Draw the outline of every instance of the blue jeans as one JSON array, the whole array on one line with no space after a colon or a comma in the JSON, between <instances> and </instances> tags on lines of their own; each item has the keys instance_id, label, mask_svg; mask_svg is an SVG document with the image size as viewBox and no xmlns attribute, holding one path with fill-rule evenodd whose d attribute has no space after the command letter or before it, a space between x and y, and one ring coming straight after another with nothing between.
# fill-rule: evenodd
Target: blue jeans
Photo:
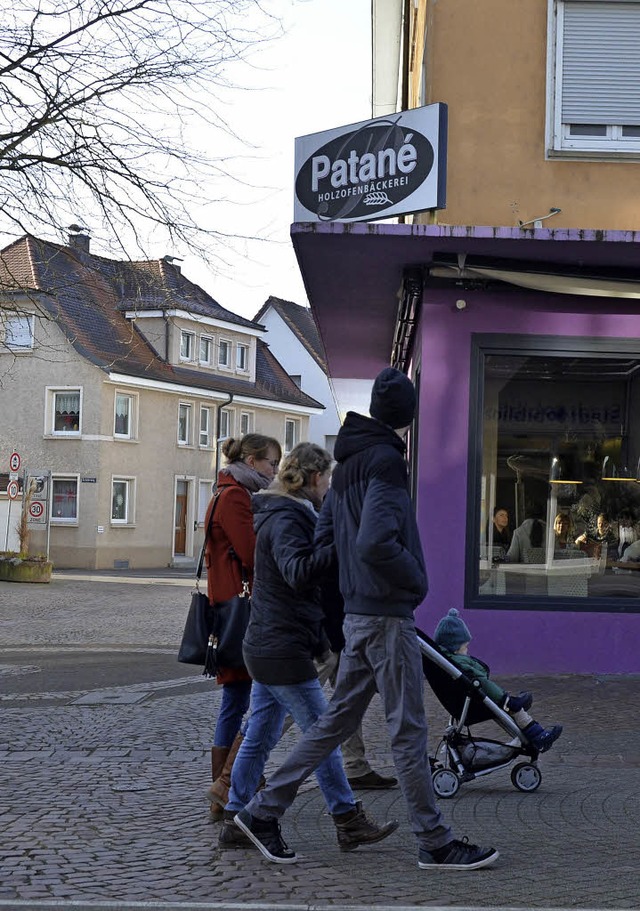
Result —
<instances>
[{"instance_id":1,"label":"blue jeans","mask_svg":"<svg viewBox=\"0 0 640 911\"><path fill-rule=\"evenodd\" d=\"M393 617L347 614L344 623L345 647L341 656L335 690L328 708L303 736L280 767L270 778L267 787L254 796L247 807L248 812L261 819L280 818L293 801L301 784L334 747L355 731L376 690L381 698L395 766L412 827L420 846L428 851L444 846L451 841L452 835L436 804L427 749L427 727L423 702L424 681L421 654L412 620Z\"/></svg>"},{"instance_id":2,"label":"blue jeans","mask_svg":"<svg viewBox=\"0 0 640 911\"><path fill-rule=\"evenodd\" d=\"M222 698L214 735L213 745L217 747L230 748L240 728L244 716L249 706L252 682L248 680L223 684Z\"/></svg>"},{"instance_id":3,"label":"blue jeans","mask_svg":"<svg viewBox=\"0 0 640 911\"><path fill-rule=\"evenodd\" d=\"M251 696L251 711L243 741L233 766L227 810L238 812L243 809L255 793L271 750L281 737L284 719L289 712L302 731L306 731L326 709L327 702L318 679L313 679L294 685L265 685L254 681ZM331 815L346 813L354 808L355 800L344 771L340 747L330 752L318 766L315 772L318 783Z\"/></svg>"}]
</instances>

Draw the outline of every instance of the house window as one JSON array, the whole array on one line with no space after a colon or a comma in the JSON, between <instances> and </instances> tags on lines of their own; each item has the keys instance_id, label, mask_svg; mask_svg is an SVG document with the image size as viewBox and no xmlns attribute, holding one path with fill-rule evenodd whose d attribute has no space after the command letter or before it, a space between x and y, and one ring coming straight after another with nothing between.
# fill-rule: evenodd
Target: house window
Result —
<instances>
[{"instance_id":1,"label":"house window","mask_svg":"<svg viewBox=\"0 0 640 911\"><path fill-rule=\"evenodd\" d=\"M549 72L551 76L549 90L549 147L551 153L590 153L589 157L628 152L634 157L640 156L640 93L633 88L640 83L640 2L628 0L550 0L550 24Z\"/></svg>"},{"instance_id":2,"label":"house window","mask_svg":"<svg viewBox=\"0 0 640 911\"><path fill-rule=\"evenodd\" d=\"M285 453L290 452L300 441L300 421L297 419L285 419L285 442L284 447Z\"/></svg>"},{"instance_id":3,"label":"house window","mask_svg":"<svg viewBox=\"0 0 640 911\"><path fill-rule=\"evenodd\" d=\"M134 406L134 396L123 393L116 393L115 400L114 429L114 436L123 439L132 439L134 435L133 428Z\"/></svg>"},{"instance_id":4,"label":"house window","mask_svg":"<svg viewBox=\"0 0 640 911\"><path fill-rule=\"evenodd\" d=\"M76 524L78 517L78 476L63 477L59 476L53 476L52 484L51 523L56 524Z\"/></svg>"},{"instance_id":5,"label":"house window","mask_svg":"<svg viewBox=\"0 0 640 911\"><path fill-rule=\"evenodd\" d=\"M253 413L249 412L240 412L240 434L243 435L253 432Z\"/></svg>"},{"instance_id":6,"label":"house window","mask_svg":"<svg viewBox=\"0 0 640 911\"><path fill-rule=\"evenodd\" d=\"M57 435L79 435L81 431L81 389L66 389L64 390L51 390L51 394L53 413L52 432Z\"/></svg>"},{"instance_id":7,"label":"house window","mask_svg":"<svg viewBox=\"0 0 640 911\"><path fill-rule=\"evenodd\" d=\"M243 371L248 371L248 346L239 343L236 347L236 365L238 370Z\"/></svg>"},{"instance_id":8,"label":"house window","mask_svg":"<svg viewBox=\"0 0 640 911\"><path fill-rule=\"evenodd\" d=\"M193 360L194 344L194 339L195 337L193 333L185 331L181 331L180 338L180 359L184 361L189 361Z\"/></svg>"},{"instance_id":9,"label":"house window","mask_svg":"<svg viewBox=\"0 0 640 911\"><path fill-rule=\"evenodd\" d=\"M231 342L220 338L218 345L218 367L230 367L230 362Z\"/></svg>"},{"instance_id":10,"label":"house window","mask_svg":"<svg viewBox=\"0 0 640 911\"><path fill-rule=\"evenodd\" d=\"M200 426L199 443L201 447L211 447L211 409L208 407L201 407L200 412Z\"/></svg>"},{"instance_id":11,"label":"house window","mask_svg":"<svg viewBox=\"0 0 640 911\"><path fill-rule=\"evenodd\" d=\"M111 524L132 524L133 518L132 514L133 510L133 489L134 483L133 479L127 478L114 478L112 480L112 496L111 519Z\"/></svg>"},{"instance_id":12,"label":"house window","mask_svg":"<svg viewBox=\"0 0 640 911\"><path fill-rule=\"evenodd\" d=\"M33 348L34 338L34 316L26 314L10 314L5 311L2 315L0 325L4 335L4 346L11 351L15 352L29 350Z\"/></svg>"},{"instance_id":13,"label":"house window","mask_svg":"<svg viewBox=\"0 0 640 911\"><path fill-rule=\"evenodd\" d=\"M189 445L191 441L191 405L186 403L179 403L178 428L178 443L182 445Z\"/></svg>"},{"instance_id":14,"label":"house window","mask_svg":"<svg viewBox=\"0 0 640 911\"><path fill-rule=\"evenodd\" d=\"M625 569L640 562L640 342L627 340L551 339L512 336L477 336L473 346L474 367L479 399L471 408L477 424L471 428L469 463L474 485L467 545L467 596L471 606L555 610L628 610L631 603L640 607L640 572Z\"/></svg>"},{"instance_id":15,"label":"house window","mask_svg":"<svg viewBox=\"0 0 640 911\"><path fill-rule=\"evenodd\" d=\"M233 434L233 412L227 409L221 409L220 414L220 440L223 440L229 437Z\"/></svg>"},{"instance_id":16,"label":"house window","mask_svg":"<svg viewBox=\"0 0 640 911\"><path fill-rule=\"evenodd\" d=\"M200 480L198 487L198 523L203 525L206 517L206 511L212 496L213 484L213 480Z\"/></svg>"},{"instance_id":17,"label":"house window","mask_svg":"<svg viewBox=\"0 0 640 911\"><path fill-rule=\"evenodd\" d=\"M202 366L210 366L212 362L213 344L213 339L208 336L200 336L199 361Z\"/></svg>"}]
</instances>

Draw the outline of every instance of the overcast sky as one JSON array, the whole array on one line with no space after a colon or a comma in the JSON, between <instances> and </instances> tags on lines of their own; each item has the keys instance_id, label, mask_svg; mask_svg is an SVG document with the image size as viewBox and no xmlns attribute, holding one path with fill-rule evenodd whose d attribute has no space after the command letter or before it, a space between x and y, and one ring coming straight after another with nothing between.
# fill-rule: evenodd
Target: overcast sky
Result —
<instances>
[{"instance_id":1,"label":"overcast sky","mask_svg":"<svg viewBox=\"0 0 640 911\"><path fill-rule=\"evenodd\" d=\"M186 276L204 287L220 304L249 318L255 314L270 294L305 305L307 301L289 236L293 213L294 137L370 118L371 112L371 0L272 0L270 8L282 13L285 35L260 56L261 71L254 73L258 90L233 92L233 105L227 116L237 131L257 146L250 160L242 164L250 188L230 183L226 194L238 202L220 205L215 217L238 234L258 233L272 239L265 243L237 241L228 276L207 270L194 256L186 255L181 268Z\"/></svg>"}]
</instances>

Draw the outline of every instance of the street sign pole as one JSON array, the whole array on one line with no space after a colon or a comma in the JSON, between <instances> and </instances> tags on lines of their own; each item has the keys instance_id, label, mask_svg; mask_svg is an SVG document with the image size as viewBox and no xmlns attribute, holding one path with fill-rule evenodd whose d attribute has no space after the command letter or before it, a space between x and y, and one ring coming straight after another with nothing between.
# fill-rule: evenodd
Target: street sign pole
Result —
<instances>
[{"instance_id":1,"label":"street sign pole","mask_svg":"<svg viewBox=\"0 0 640 911\"><path fill-rule=\"evenodd\" d=\"M47 515L46 551L46 560L49 561L50 545L50 541L52 498L52 490L53 484L50 476L48 488Z\"/></svg>"},{"instance_id":2,"label":"street sign pole","mask_svg":"<svg viewBox=\"0 0 640 911\"><path fill-rule=\"evenodd\" d=\"M8 546L10 526L11 514L11 509L13 501L10 498L8 506L7 521L5 540L5 545L4 550L8 552Z\"/></svg>"}]
</instances>

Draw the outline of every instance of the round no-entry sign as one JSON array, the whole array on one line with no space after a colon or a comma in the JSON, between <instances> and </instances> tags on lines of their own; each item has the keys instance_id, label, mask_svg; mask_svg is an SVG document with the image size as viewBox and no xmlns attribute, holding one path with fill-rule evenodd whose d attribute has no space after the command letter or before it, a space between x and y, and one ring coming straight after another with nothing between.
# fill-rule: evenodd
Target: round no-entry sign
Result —
<instances>
[{"instance_id":1,"label":"round no-entry sign","mask_svg":"<svg viewBox=\"0 0 640 911\"><path fill-rule=\"evenodd\" d=\"M13 452L10 456L9 462L10 470L14 472L19 470L21 464L21 460L20 456L17 452Z\"/></svg>"},{"instance_id":2,"label":"round no-entry sign","mask_svg":"<svg viewBox=\"0 0 640 911\"><path fill-rule=\"evenodd\" d=\"M44 511L44 507L41 501L33 501L29 507L29 511L30 515L34 518L40 518Z\"/></svg>"},{"instance_id":3,"label":"round no-entry sign","mask_svg":"<svg viewBox=\"0 0 640 911\"><path fill-rule=\"evenodd\" d=\"M7 487L7 494L10 500L14 500L18 497L19 491L19 485L17 481L13 480L14 481L10 481Z\"/></svg>"}]
</instances>

